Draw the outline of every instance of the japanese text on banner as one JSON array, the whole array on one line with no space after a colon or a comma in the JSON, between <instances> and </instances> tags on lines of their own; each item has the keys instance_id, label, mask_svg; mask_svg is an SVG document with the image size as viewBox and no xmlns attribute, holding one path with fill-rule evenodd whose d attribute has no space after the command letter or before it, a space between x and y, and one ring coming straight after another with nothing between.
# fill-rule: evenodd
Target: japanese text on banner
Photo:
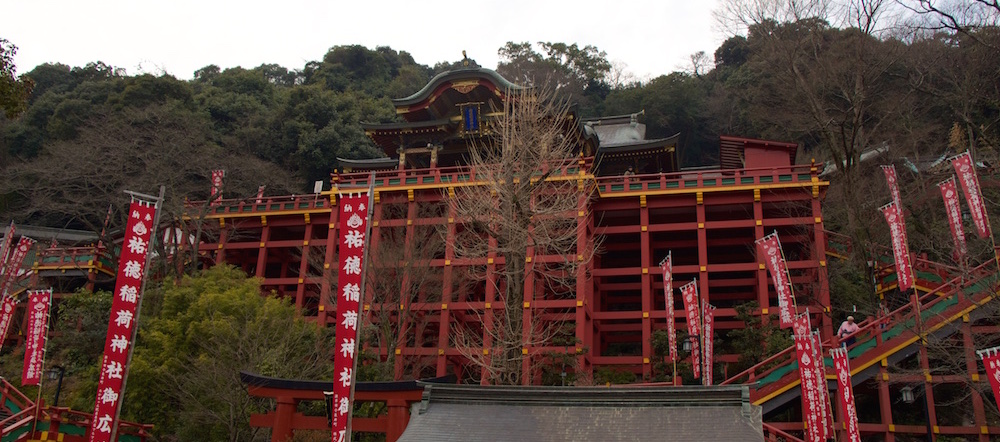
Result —
<instances>
[{"instance_id":1,"label":"japanese text on banner","mask_svg":"<svg viewBox=\"0 0 1000 442\"><path fill-rule=\"evenodd\" d=\"M671 255L669 254L661 264L661 268L663 276L667 328L669 353L672 361L677 362L677 338L675 320L674 301L672 283L672 268Z\"/></svg>"},{"instance_id":2,"label":"japanese text on banner","mask_svg":"<svg viewBox=\"0 0 1000 442\"><path fill-rule=\"evenodd\" d=\"M758 248L758 255L764 262L771 276L773 285L778 299L780 328L791 327L794 315L793 310L795 305L789 276L778 236L774 233L756 241Z\"/></svg>"},{"instance_id":3,"label":"japanese text on banner","mask_svg":"<svg viewBox=\"0 0 1000 442\"><path fill-rule=\"evenodd\" d=\"M892 245L896 266L896 272L898 280L898 286L899 290L904 291L913 287L913 277L908 248L906 230L903 220L899 215L899 210L894 203L890 203L882 209L890 230Z\"/></svg>"},{"instance_id":4,"label":"japanese text on banner","mask_svg":"<svg viewBox=\"0 0 1000 442\"><path fill-rule=\"evenodd\" d=\"M351 393L354 376L356 342L360 320L359 317L364 260L365 239L368 220L368 194L342 196L339 199L339 253L336 340L335 346L333 394L332 438L334 442L345 440L352 401Z\"/></svg>"},{"instance_id":5,"label":"japanese text on banner","mask_svg":"<svg viewBox=\"0 0 1000 442\"><path fill-rule=\"evenodd\" d=\"M136 325L138 310L145 273L150 241L155 228L156 208L153 204L133 200L129 208L125 234L113 293L112 304L98 386L90 432L90 442L109 442L117 425L117 417L123 394L122 390Z\"/></svg>"},{"instance_id":6,"label":"japanese text on banner","mask_svg":"<svg viewBox=\"0 0 1000 442\"><path fill-rule=\"evenodd\" d=\"M843 412L847 436L849 442L861 442L858 424L858 417L854 398L847 352L845 348L831 349L831 353L838 382L838 392L839 404Z\"/></svg>"}]
</instances>

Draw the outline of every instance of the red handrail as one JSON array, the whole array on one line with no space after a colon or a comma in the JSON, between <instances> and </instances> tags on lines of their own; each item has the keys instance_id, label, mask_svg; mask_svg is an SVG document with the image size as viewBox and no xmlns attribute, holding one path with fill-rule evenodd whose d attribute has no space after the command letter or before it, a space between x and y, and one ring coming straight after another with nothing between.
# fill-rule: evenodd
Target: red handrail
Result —
<instances>
[{"instance_id":1,"label":"red handrail","mask_svg":"<svg viewBox=\"0 0 1000 442\"><path fill-rule=\"evenodd\" d=\"M409 169L399 169L379 171L374 172L374 179L378 180L434 177L433 184L449 184L465 182L475 182L483 179L475 168L471 166L446 166L444 167ZM336 186L357 186L368 185L368 181L371 176L371 172L334 173L333 181ZM571 175L569 169L587 168L592 162L592 158L573 159L551 165L548 169L556 169L552 176L564 176ZM460 175L468 175L468 179L462 180L456 179Z\"/></svg>"},{"instance_id":2,"label":"red handrail","mask_svg":"<svg viewBox=\"0 0 1000 442\"><path fill-rule=\"evenodd\" d=\"M777 442L781 440L785 442L805 442L805 441L773 426L767 423L763 423L763 428L766 442Z\"/></svg>"},{"instance_id":3,"label":"red handrail","mask_svg":"<svg viewBox=\"0 0 1000 442\"><path fill-rule=\"evenodd\" d=\"M966 280L964 275L958 276L942 284L936 288L922 295L916 300L919 304L921 311L933 306L971 284L978 283L985 277L995 273L990 270L995 263L991 260L980 265L970 271L971 279ZM722 384L729 384L736 383L746 377L745 383L753 384L756 379L765 376L785 364L778 364L760 373L756 373L764 367L784 359L791 361L791 356L794 346L790 346L784 350L745 370L722 382ZM881 329L879 325L885 323L885 320L863 321L858 331L851 335L860 343L871 337L875 337L877 342L881 343ZM886 318L894 318L893 323L915 318L916 312L912 301L889 313ZM832 347L835 342L835 337L823 342L824 347ZM755 384L750 386L755 389Z\"/></svg>"}]
</instances>

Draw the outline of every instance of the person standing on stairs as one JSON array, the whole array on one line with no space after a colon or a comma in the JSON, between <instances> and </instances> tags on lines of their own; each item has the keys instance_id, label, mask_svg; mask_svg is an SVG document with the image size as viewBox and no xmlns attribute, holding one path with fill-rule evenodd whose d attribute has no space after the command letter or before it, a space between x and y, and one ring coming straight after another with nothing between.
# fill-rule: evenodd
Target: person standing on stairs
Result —
<instances>
[{"instance_id":1,"label":"person standing on stairs","mask_svg":"<svg viewBox=\"0 0 1000 442\"><path fill-rule=\"evenodd\" d=\"M855 333L860 329L859 325L855 323L855 320L853 316L848 316L846 320L841 325L837 333L838 338L843 342L845 346L850 347L855 343L856 339L853 335Z\"/></svg>"}]
</instances>

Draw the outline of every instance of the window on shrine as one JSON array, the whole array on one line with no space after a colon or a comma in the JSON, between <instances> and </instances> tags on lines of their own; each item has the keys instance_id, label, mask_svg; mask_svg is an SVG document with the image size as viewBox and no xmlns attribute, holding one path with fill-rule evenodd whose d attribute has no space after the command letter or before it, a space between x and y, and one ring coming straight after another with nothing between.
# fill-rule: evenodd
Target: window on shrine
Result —
<instances>
[{"instance_id":1,"label":"window on shrine","mask_svg":"<svg viewBox=\"0 0 1000 442\"><path fill-rule=\"evenodd\" d=\"M470 104L465 104L461 106L462 112L463 130L467 133L475 133L480 131L480 107L478 103L472 103Z\"/></svg>"}]
</instances>

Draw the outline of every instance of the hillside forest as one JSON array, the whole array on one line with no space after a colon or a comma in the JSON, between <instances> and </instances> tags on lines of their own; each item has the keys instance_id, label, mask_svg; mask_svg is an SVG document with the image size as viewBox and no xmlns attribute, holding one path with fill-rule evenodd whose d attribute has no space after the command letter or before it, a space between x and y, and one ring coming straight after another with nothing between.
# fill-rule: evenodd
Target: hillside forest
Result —
<instances>
[{"instance_id":1,"label":"hillside forest","mask_svg":"<svg viewBox=\"0 0 1000 442\"><path fill-rule=\"evenodd\" d=\"M799 143L798 163L825 163L830 186L824 204L825 228L851 236L855 244L888 244L888 231L876 208L890 200L878 164L897 165L912 249L949 263L951 238L936 183L948 177L946 157L969 150L983 169L985 194L990 211L998 207L1000 192L991 174L1000 157L1000 8L995 1L859 0L839 2L734 1L715 13L731 34L713 53L692 53L688 67L651 78L636 78L601 49L585 43L510 41L499 49L498 73L516 84L548 85L572 99L581 118L640 113L649 139L681 134L677 151L682 168L717 164L719 134ZM17 42L0 40L0 218L6 222L102 232L106 219L123 224L124 188L153 194L161 183L168 189L163 217L180 217L184 201L207 199L212 169L226 169L226 198L249 198L264 184L266 196L311 193L314 180L328 181L340 159L374 158L383 155L361 130L361 123L397 122L391 99L410 96L437 74L463 66L460 59L421 64L402 48L337 45L302 66L202 67L188 80L153 73L129 74L125 69L96 61L80 67L50 62L20 73L12 62ZM192 440L190 421L204 424L198 440L256 440L246 416L261 406L242 395L239 381L216 374L249 367L269 376L320 377L332 371L326 358L328 332L305 326L286 302L258 297L252 281L226 267L154 285L144 321L122 417L155 424L158 440ZM68 370L67 403L84 411L93 406L96 356L100 353L110 294L100 293L77 296L59 308L60 325L81 331L54 339L52 352ZM864 281L865 246L857 246L856 262L829 269L836 303L850 305L871 292ZM287 345L248 348L245 355L224 354L230 344L254 342L280 338ZM313 355L294 373L283 363L292 353ZM980 258L989 255L989 241L970 243ZM12 372L17 351L3 356L4 373Z\"/></svg>"}]
</instances>

